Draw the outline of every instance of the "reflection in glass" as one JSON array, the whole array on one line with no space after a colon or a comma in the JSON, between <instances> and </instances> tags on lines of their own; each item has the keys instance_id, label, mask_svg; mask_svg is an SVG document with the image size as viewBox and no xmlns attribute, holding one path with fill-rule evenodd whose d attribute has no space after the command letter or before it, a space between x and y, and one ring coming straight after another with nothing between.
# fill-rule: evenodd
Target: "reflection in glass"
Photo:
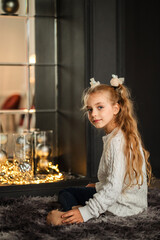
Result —
<instances>
[{"instance_id":1,"label":"reflection in glass","mask_svg":"<svg viewBox=\"0 0 160 240\"><path fill-rule=\"evenodd\" d=\"M36 29L35 27L36 43L36 47L35 45L36 51L36 62L42 64L54 64L55 62L54 57L55 51L54 32L54 18L46 17L47 18L42 17L38 17L35 21Z\"/></svg>"},{"instance_id":2,"label":"reflection in glass","mask_svg":"<svg viewBox=\"0 0 160 240\"><path fill-rule=\"evenodd\" d=\"M35 94L35 108L38 109L55 109L56 104L55 101L56 97L55 80L55 70L54 66L36 66L35 71L36 80L35 89L36 93ZM36 94L37 93L39 94Z\"/></svg>"},{"instance_id":3,"label":"reflection in glass","mask_svg":"<svg viewBox=\"0 0 160 240\"><path fill-rule=\"evenodd\" d=\"M31 129L40 129L42 134L50 129L54 129L51 142L43 143L37 147L37 155L39 159L39 169L43 172L45 164L50 164L52 160L57 161L58 152L57 143L57 114L56 110L57 100L56 90L57 75L55 63L57 63L55 51L57 50L56 46L57 40L56 23L56 0L10 0L19 2L19 7L12 13L7 12L2 5L2 0L0 0L0 26L1 30L0 47L0 133L4 134L6 131L8 135L6 153L9 160L6 170L9 178L13 184L13 174L23 176L28 174L28 169L32 168L30 160L32 158L29 143L29 141L22 137L27 133L31 132ZM15 164L16 170L12 175L12 166L15 159ZM20 177L15 184L24 184ZM0 160L5 161L5 154L0 156ZM49 165L48 168L57 171L60 171L53 168ZM3 136L0 143L2 146ZM31 183L30 179L26 179L30 181L27 181Z\"/></svg>"},{"instance_id":4,"label":"reflection in glass","mask_svg":"<svg viewBox=\"0 0 160 240\"><path fill-rule=\"evenodd\" d=\"M12 135L14 135L14 157L16 160L16 161L20 163L22 160L22 162L26 160L29 160L31 156L32 152L31 146L32 142L32 133L25 133L17 134L17 133Z\"/></svg>"},{"instance_id":5,"label":"reflection in glass","mask_svg":"<svg viewBox=\"0 0 160 240\"><path fill-rule=\"evenodd\" d=\"M13 113L15 114L9 113L1 113L0 116L0 132L4 132L11 133L15 132L20 133L24 131L26 129L31 128L35 128L36 119L34 118L36 117L34 112L30 112L32 113Z\"/></svg>"},{"instance_id":6,"label":"reflection in glass","mask_svg":"<svg viewBox=\"0 0 160 240\"><path fill-rule=\"evenodd\" d=\"M32 133L23 133L19 134L15 133L17 134L13 134L14 138L14 153L13 155L14 161L17 165L18 166L18 170L23 173L32 172L33 170L33 146Z\"/></svg>"},{"instance_id":7,"label":"reflection in glass","mask_svg":"<svg viewBox=\"0 0 160 240\"><path fill-rule=\"evenodd\" d=\"M49 169L49 164L52 163L53 165L53 150L54 152L53 145L53 131L51 130L47 130L49 131L35 131L34 134L34 152L35 168L35 172L36 174L41 173L47 174L53 169Z\"/></svg>"},{"instance_id":8,"label":"reflection in glass","mask_svg":"<svg viewBox=\"0 0 160 240\"><path fill-rule=\"evenodd\" d=\"M56 133L57 129L57 113L55 112L56 113L47 112L39 113L41 112L36 112L36 127L40 129L45 131L47 130L54 129L53 136L53 146L55 146L55 148L53 154L55 156L57 156L58 149L57 148L57 131Z\"/></svg>"},{"instance_id":9,"label":"reflection in glass","mask_svg":"<svg viewBox=\"0 0 160 240\"><path fill-rule=\"evenodd\" d=\"M36 63L36 59L35 46L35 18L29 18L28 22L29 20L29 62L30 64L34 64Z\"/></svg>"},{"instance_id":10,"label":"reflection in glass","mask_svg":"<svg viewBox=\"0 0 160 240\"><path fill-rule=\"evenodd\" d=\"M48 16L56 17L56 0L35 0L35 6L36 12L36 16L45 16L48 17L46 16L50 17ZM31 1L33 0L29 0Z\"/></svg>"},{"instance_id":11,"label":"reflection in glass","mask_svg":"<svg viewBox=\"0 0 160 240\"><path fill-rule=\"evenodd\" d=\"M27 15L27 0L16 0L7 4L7 1L0 0L0 14L3 15L9 14L23 16ZM7 12L7 8L8 6L8 10ZM6 8L6 12L5 10ZM13 12L12 10L13 8Z\"/></svg>"},{"instance_id":12,"label":"reflection in glass","mask_svg":"<svg viewBox=\"0 0 160 240\"><path fill-rule=\"evenodd\" d=\"M35 1L37 0L28 0L29 4L28 8L29 6L29 16L35 16Z\"/></svg>"},{"instance_id":13,"label":"reflection in glass","mask_svg":"<svg viewBox=\"0 0 160 240\"><path fill-rule=\"evenodd\" d=\"M27 67L25 66L0 66L0 71L1 75L0 82L0 109L4 110L19 109L23 109L28 107L27 104L27 96L28 92L27 79Z\"/></svg>"},{"instance_id":14,"label":"reflection in glass","mask_svg":"<svg viewBox=\"0 0 160 240\"><path fill-rule=\"evenodd\" d=\"M6 147L8 138L8 134L6 133L0 133L0 149L1 149L5 151L6 151Z\"/></svg>"},{"instance_id":15,"label":"reflection in glass","mask_svg":"<svg viewBox=\"0 0 160 240\"><path fill-rule=\"evenodd\" d=\"M27 61L27 49L26 40L27 36L26 21L24 18L6 17L4 17L0 16L0 26L1 30L0 47L0 63L26 63Z\"/></svg>"},{"instance_id":16,"label":"reflection in glass","mask_svg":"<svg viewBox=\"0 0 160 240\"><path fill-rule=\"evenodd\" d=\"M3 0L0 0L0 15L6 15L23 16L27 16L27 11L30 17L31 16L56 16L56 0L12 0L15 1L16 4L10 4L11 7L12 5L12 9L18 2L18 6L17 10L13 11L13 14L12 11L5 11L5 5L3 4ZM28 1L28 6L27 4Z\"/></svg>"},{"instance_id":17,"label":"reflection in glass","mask_svg":"<svg viewBox=\"0 0 160 240\"><path fill-rule=\"evenodd\" d=\"M55 67L55 28L56 4L56 0L19 0L19 7L15 14L7 14L2 7L2 0L0 0L0 26L1 30L0 47L0 126L0 132L19 132L24 129L35 128L36 118L34 113L35 108L39 111L49 111L53 112L56 108L56 97L55 74L56 76ZM54 116L52 124L51 121L52 118L45 120L46 124L43 129L47 126L51 129L56 129ZM19 112L24 110L23 114Z\"/></svg>"},{"instance_id":18,"label":"reflection in glass","mask_svg":"<svg viewBox=\"0 0 160 240\"><path fill-rule=\"evenodd\" d=\"M35 66L30 66L30 71L29 69L30 75L30 89L29 96L30 100L29 107L31 109L35 109Z\"/></svg>"},{"instance_id":19,"label":"reflection in glass","mask_svg":"<svg viewBox=\"0 0 160 240\"><path fill-rule=\"evenodd\" d=\"M2 133L0 133L0 173L4 164L5 165L7 161L7 156L8 158L7 153L7 148L6 150L8 139L8 134Z\"/></svg>"}]
</instances>

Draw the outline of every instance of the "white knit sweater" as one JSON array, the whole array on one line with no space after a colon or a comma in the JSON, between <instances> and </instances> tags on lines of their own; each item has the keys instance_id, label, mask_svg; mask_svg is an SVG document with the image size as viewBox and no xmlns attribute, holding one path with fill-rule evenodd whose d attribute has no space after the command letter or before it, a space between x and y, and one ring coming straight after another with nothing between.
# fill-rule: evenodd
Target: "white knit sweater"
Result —
<instances>
[{"instance_id":1,"label":"white knit sweater","mask_svg":"<svg viewBox=\"0 0 160 240\"><path fill-rule=\"evenodd\" d=\"M147 182L146 173L145 160L142 169L144 174L143 181L143 185L139 187L137 185L133 187L126 189L123 193L122 189L124 188L125 164L125 158L123 150L125 140L123 134L120 129L117 134L113 136L114 131L107 135L103 137L103 151L99 166L98 173L98 178L99 182L96 183L96 192L93 197L87 201L85 206L79 208L81 214L83 218L84 222L94 217L98 218L97 217L101 214L107 211L119 216L128 216L137 214L141 212L147 208ZM144 157L142 150L141 148L141 152Z\"/></svg>"}]
</instances>

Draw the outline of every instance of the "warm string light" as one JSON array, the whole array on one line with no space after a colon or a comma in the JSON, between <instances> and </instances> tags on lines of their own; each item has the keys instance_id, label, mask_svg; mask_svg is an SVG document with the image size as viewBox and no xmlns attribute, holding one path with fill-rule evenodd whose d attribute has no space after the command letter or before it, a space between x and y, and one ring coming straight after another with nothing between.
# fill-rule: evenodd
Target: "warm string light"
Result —
<instances>
[{"instance_id":1,"label":"warm string light","mask_svg":"<svg viewBox=\"0 0 160 240\"><path fill-rule=\"evenodd\" d=\"M38 175L34 176L32 171L21 172L19 169L17 164L15 163L17 162L10 162L7 160L5 164L0 166L0 185L15 185L34 184L47 183L56 182L64 179L64 178L63 174L59 171L58 166L59 165L53 165L50 161L48 167L47 171L48 173L48 174L44 175ZM55 171L56 173L57 174L52 174L48 172L50 172L51 169Z\"/></svg>"},{"instance_id":2,"label":"warm string light","mask_svg":"<svg viewBox=\"0 0 160 240\"><path fill-rule=\"evenodd\" d=\"M0 185L19 185L30 184L49 183L59 181L64 179L63 174L59 172L58 165L53 165L52 160L53 157L52 152L51 142L53 132L51 130L47 131L40 131L38 130L34 132L25 132L22 134L13 134L12 138L14 144L13 157L7 160L7 147L8 135L4 133L0 133ZM36 166L33 166L35 160Z\"/></svg>"}]
</instances>

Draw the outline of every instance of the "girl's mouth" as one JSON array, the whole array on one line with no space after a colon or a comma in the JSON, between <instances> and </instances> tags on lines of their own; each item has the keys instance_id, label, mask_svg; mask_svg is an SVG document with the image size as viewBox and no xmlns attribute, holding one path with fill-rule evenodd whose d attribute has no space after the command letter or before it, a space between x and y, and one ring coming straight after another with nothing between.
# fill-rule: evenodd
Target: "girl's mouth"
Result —
<instances>
[{"instance_id":1,"label":"girl's mouth","mask_svg":"<svg viewBox=\"0 0 160 240\"><path fill-rule=\"evenodd\" d=\"M94 123L96 123L100 121L100 118L99 120L97 119L98 120L93 120Z\"/></svg>"}]
</instances>

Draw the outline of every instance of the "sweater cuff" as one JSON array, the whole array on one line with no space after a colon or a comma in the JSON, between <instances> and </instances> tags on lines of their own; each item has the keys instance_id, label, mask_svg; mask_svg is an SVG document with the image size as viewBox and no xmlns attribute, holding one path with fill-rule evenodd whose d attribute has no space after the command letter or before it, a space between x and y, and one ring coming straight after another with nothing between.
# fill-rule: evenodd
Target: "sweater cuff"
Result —
<instances>
[{"instance_id":1,"label":"sweater cuff","mask_svg":"<svg viewBox=\"0 0 160 240\"><path fill-rule=\"evenodd\" d=\"M84 207L80 207L78 208L83 218L84 222L88 221L90 219L95 217L90 213L89 208L86 204Z\"/></svg>"},{"instance_id":2,"label":"sweater cuff","mask_svg":"<svg viewBox=\"0 0 160 240\"><path fill-rule=\"evenodd\" d=\"M100 188L101 184L100 182L96 182L95 186L96 190L96 192L98 192Z\"/></svg>"}]
</instances>

